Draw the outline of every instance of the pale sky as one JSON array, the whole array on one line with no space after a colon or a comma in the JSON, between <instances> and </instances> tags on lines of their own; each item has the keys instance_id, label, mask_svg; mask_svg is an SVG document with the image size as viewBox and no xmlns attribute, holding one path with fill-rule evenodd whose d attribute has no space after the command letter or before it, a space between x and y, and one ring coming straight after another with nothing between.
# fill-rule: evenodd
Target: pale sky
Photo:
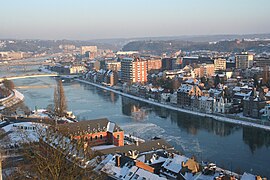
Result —
<instances>
[{"instance_id":1,"label":"pale sky","mask_svg":"<svg viewBox=\"0 0 270 180\"><path fill-rule=\"evenodd\" d=\"M39 39L76 39L83 40L113 38L148 37L169 36L194 35L234 34L270 33L270 0L1 0L0 13L0 38Z\"/></svg>"}]
</instances>

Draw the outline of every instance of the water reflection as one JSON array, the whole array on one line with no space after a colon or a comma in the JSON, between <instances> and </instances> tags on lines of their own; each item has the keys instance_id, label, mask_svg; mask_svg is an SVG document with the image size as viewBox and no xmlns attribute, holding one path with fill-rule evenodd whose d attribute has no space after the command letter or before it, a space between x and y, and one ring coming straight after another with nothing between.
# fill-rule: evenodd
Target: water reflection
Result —
<instances>
[{"instance_id":1,"label":"water reflection","mask_svg":"<svg viewBox=\"0 0 270 180\"><path fill-rule=\"evenodd\" d=\"M107 101L108 101L108 100L114 104L118 101L119 97L120 96L110 91L97 89L96 87L90 85L84 84L80 84L80 87L81 85L84 89L85 90L89 90L91 91L99 97ZM77 85L79 85L78 83Z\"/></svg>"},{"instance_id":2,"label":"water reflection","mask_svg":"<svg viewBox=\"0 0 270 180\"><path fill-rule=\"evenodd\" d=\"M131 116L134 120L143 121L147 119L148 117L148 108L147 110L146 105L139 102L135 100L130 99L125 97L122 97L122 112L124 115Z\"/></svg>"},{"instance_id":3,"label":"water reflection","mask_svg":"<svg viewBox=\"0 0 270 180\"><path fill-rule=\"evenodd\" d=\"M244 142L248 145L252 153L254 154L254 152L258 149L263 148L261 147L266 146L268 148L270 145L270 135L269 131L261 130L262 129L257 129L249 127L244 127L243 130L243 138Z\"/></svg>"},{"instance_id":4,"label":"water reflection","mask_svg":"<svg viewBox=\"0 0 270 180\"><path fill-rule=\"evenodd\" d=\"M133 116L135 112L141 112L141 120L145 120L148 113L152 112L162 118L166 119L170 119L172 123L176 125L182 130L183 130L189 134L198 135L198 131L204 130L210 133L218 136L223 137L229 136L235 132L240 130L243 128L243 138L244 142L248 145L252 153L258 149L264 146L268 148L270 145L270 135L269 131L249 127L242 127L234 124L221 122L214 120L210 118L201 117L190 114L173 111L163 108L156 106L154 106L124 97L122 97L122 114L129 116ZM149 112L144 110L148 108Z\"/></svg>"}]
</instances>

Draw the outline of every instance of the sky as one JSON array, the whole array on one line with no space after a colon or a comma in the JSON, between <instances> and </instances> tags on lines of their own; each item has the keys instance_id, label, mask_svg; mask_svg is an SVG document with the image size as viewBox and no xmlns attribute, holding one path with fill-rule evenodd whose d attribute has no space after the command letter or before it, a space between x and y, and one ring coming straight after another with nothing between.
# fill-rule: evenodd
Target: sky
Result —
<instances>
[{"instance_id":1,"label":"sky","mask_svg":"<svg viewBox=\"0 0 270 180\"><path fill-rule=\"evenodd\" d=\"M152 37L167 36L196 35L235 34L253 34L270 33L270 0L1 0L0 13L0 38L29 39L74 39L83 40L117 38Z\"/></svg>"}]
</instances>

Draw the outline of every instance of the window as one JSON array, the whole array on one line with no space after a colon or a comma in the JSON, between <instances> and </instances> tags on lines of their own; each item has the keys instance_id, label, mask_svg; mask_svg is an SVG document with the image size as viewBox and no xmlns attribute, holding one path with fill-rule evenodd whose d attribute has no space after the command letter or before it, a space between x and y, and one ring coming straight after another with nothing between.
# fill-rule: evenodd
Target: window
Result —
<instances>
[{"instance_id":1,"label":"window","mask_svg":"<svg viewBox=\"0 0 270 180\"><path fill-rule=\"evenodd\" d=\"M120 139L120 135L117 135L117 139Z\"/></svg>"},{"instance_id":2,"label":"window","mask_svg":"<svg viewBox=\"0 0 270 180\"><path fill-rule=\"evenodd\" d=\"M97 140L97 136L95 136L96 141Z\"/></svg>"},{"instance_id":3,"label":"window","mask_svg":"<svg viewBox=\"0 0 270 180\"><path fill-rule=\"evenodd\" d=\"M93 139L91 135L90 141L94 140Z\"/></svg>"},{"instance_id":4,"label":"window","mask_svg":"<svg viewBox=\"0 0 270 180\"><path fill-rule=\"evenodd\" d=\"M104 136L100 135L100 139L103 139L103 137Z\"/></svg>"}]
</instances>

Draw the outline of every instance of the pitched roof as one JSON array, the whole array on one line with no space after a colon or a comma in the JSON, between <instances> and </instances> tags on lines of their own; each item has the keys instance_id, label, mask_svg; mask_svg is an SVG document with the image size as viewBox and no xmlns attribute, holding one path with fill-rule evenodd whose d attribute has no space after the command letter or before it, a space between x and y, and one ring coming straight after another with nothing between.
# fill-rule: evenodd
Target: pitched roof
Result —
<instances>
[{"instance_id":1,"label":"pitched roof","mask_svg":"<svg viewBox=\"0 0 270 180\"><path fill-rule=\"evenodd\" d=\"M121 147L117 147L105 149L100 150L99 152L103 153L101 154L119 153L129 153L129 151L136 150L140 153L145 152L151 151L155 149L162 149L171 150L175 151L173 147L174 146L172 146L164 140L162 139L158 139L154 140L146 141L142 143L138 142L140 143L138 145L134 144L122 146Z\"/></svg>"},{"instance_id":2,"label":"pitched roof","mask_svg":"<svg viewBox=\"0 0 270 180\"><path fill-rule=\"evenodd\" d=\"M111 122L106 118L100 118L102 119L98 119L81 121L74 123L68 123L59 125L59 130L65 133L74 133L86 131L90 132L101 131L111 131L115 132L119 130L121 131L120 127L115 124Z\"/></svg>"}]
</instances>

